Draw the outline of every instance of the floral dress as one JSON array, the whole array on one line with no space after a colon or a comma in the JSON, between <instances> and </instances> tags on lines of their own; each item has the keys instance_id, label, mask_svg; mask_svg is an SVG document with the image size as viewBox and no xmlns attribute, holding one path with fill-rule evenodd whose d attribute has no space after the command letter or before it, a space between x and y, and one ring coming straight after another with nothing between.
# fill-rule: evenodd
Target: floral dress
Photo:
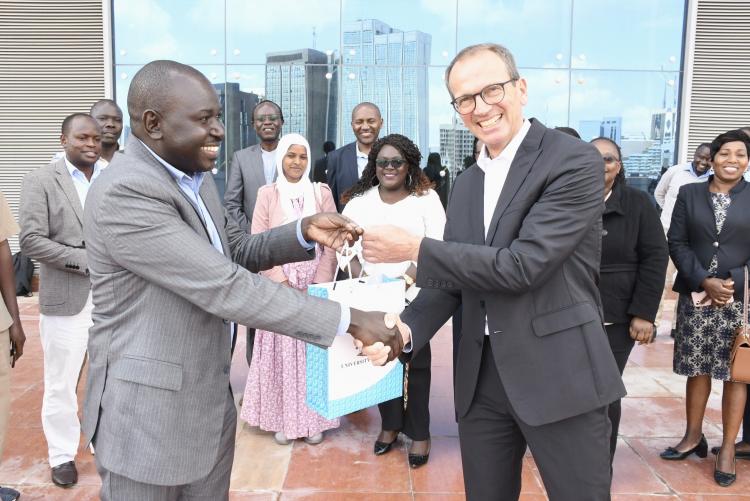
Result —
<instances>
[{"instance_id":1,"label":"floral dress","mask_svg":"<svg viewBox=\"0 0 750 501\"><path fill-rule=\"evenodd\" d=\"M678 299L677 318L677 332L675 338L673 369L676 374L692 377L702 375L709 375L715 379L726 381L730 380L730 356L734 341L736 329L741 327L742 301L735 301L723 307L710 306L694 307L691 295L682 293ZM731 200L729 194L717 193L710 193L715 217L717 234L721 232ZM718 268L717 256L714 255L709 266L709 273L714 274Z\"/></svg>"}]
</instances>

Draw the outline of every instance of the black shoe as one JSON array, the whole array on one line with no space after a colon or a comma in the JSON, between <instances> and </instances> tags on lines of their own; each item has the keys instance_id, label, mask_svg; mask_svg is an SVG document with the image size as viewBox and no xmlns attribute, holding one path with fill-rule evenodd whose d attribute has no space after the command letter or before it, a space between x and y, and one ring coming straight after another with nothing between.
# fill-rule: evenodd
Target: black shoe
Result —
<instances>
[{"instance_id":1,"label":"black shoe","mask_svg":"<svg viewBox=\"0 0 750 501\"><path fill-rule=\"evenodd\" d=\"M398 433L395 438L389 443L376 440L374 444L374 448L373 451L376 456L382 455L390 451L392 447L396 442L398 438Z\"/></svg>"},{"instance_id":2,"label":"black shoe","mask_svg":"<svg viewBox=\"0 0 750 501\"><path fill-rule=\"evenodd\" d=\"M54 484L64 488L70 487L76 484L78 479L78 473L74 461L70 461L57 466L56 466L51 469L51 478Z\"/></svg>"},{"instance_id":3,"label":"black shoe","mask_svg":"<svg viewBox=\"0 0 750 501\"><path fill-rule=\"evenodd\" d=\"M410 452L408 454L408 461L411 468L416 468L420 467L424 465L428 462L429 458L429 447L427 454L414 454Z\"/></svg>"},{"instance_id":4,"label":"black shoe","mask_svg":"<svg viewBox=\"0 0 750 501\"><path fill-rule=\"evenodd\" d=\"M708 451L708 446L704 435L702 435L698 444L690 450L683 452L679 451L673 447L669 447L663 451L660 455L661 458L667 460L682 460L694 453L701 458L707 457Z\"/></svg>"},{"instance_id":5,"label":"black shoe","mask_svg":"<svg viewBox=\"0 0 750 501\"><path fill-rule=\"evenodd\" d=\"M5 487L0 487L0 501L14 501L18 500L20 496L19 492L13 489Z\"/></svg>"},{"instance_id":6,"label":"black shoe","mask_svg":"<svg viewBox=\"0 0 750 501\"><path fill-rule=\"evenodd\" d=\"M670 336L671 338L675 338L677 330L676 328L672 328L670 332Z\"/></svg>"},{"instance_id":7,"label":"black shoe","mask_svg":"<svg viewBox=\"0 0 750 501\"><path fill-rule=\"evenodd\" d=\"M736 451L735 454L736 459L750 459L750 451ZM719 452L721 447L719 446L715 446L710 449L711 453L714 455L718 455ZM736 447L737 443L736 445L735 443L735 449Z\"/></svg>"},{"instance_id":8,"label":"black shoe","mask_svg":"<svg viewBox=\"0 0 750 501\"><path fill-rule=\"evenodd\" d=\"M734 462L735 466L735 473L729 473L718 470L718 455L715 463L714 478L717 484L723 487L727 487L731 485L735 482L736 478L736 458Z\"/></svg>"}]
</instances>

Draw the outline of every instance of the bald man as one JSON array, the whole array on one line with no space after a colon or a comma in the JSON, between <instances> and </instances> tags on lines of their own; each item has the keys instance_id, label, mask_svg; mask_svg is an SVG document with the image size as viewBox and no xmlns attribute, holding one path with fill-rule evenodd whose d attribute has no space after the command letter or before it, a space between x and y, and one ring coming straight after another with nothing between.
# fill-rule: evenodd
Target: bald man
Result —
<instances>
[{"instance_id":1,"label":"bald man","mask_svg":"<svg viewBox=\"0 0 750 501\"><path fill-rule=\"evenodd\" d=\"M336 249L358 229L339 214L317 214L261 234L249 235L225 215L211 175L224 135L218 96L209 81L194 68L172 61L153 61L137 72L128 91L128 105L132 133L123 155L116 155L93 188L84 215L84 232L91 273L95 307L89 345L90 358L84 415L84 434L95 444L97 468L102 479L102 501L202 499L227 500L233 459L236 412L229 382L231 355L230 322L289 335L319 346L330 346L337 334L349 333L366 345L385 342L396 356L404 344L401 334L385 325L382 314L363 312L310 296L257 275L258 270L314 258L316 242Z\"/></svg>"},{"instance_id":2,"label":"bald man","mask_svg":"<svg viewBox=\"0 0 750 501\"><path fill-rule=\"evenodd\" d=\"M92 310L91 285L82 227L83 211L90 187L102 171L98 161L101 145L101 129L97 121L87 114L76 113L65 118L62 124L61 139L64 156L41 168L27 174L23 181L19 214L21 251L27 256L38 261L40 265L40 337L44 354L44 393L42 407L42 425L48 445L48 453L52 482L59 486L68 487L77 483L77 470L74 462L80 439L76 387L86 351Z\"/></svg>"},{"instance_id":3,"label":"bald man","mask_svg":"<svg viewBox=\"0 0 750 501\"><path fill-rule=\"evenodd\" d=\"M367 163L368 155L373 144L378 138L383 122L379 108L374 103L364 102L355 106L352 112L351 124L356 140L334 151L327 156L327 183L332 190L337 209L340 213L345 205L341 200L341 196L359 180Z\"/></svg>"}]
</instances>

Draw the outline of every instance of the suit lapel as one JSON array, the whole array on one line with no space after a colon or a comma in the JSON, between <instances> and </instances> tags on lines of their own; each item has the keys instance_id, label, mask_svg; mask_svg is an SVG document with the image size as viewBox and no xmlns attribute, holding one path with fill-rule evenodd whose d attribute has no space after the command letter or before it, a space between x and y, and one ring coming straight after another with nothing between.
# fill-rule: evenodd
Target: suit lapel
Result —
<instances>
[{"instance_id":1,"label":"suit lapel","mask_svg":"<svg viewBox=\"0 0 750 501\"><path fill-rule=\"evenodd\" d=\"M511 165L496 206L488 229L485 244L490 245L497 229L498 223L504 212L510 203L517 194L521 186L528 175L535 161L541 153L541 149L539 147L545 128L533 119L530 128L526 136L521 144Z\"/></svg>"},{"instance_id":2,"label":"suit lapel","mask_svg":"<svg viewBox=\"0 0 750 501\"><path fill-rule=\"evenodd\" d=\"M257 144L251 151L252 158L251 161L251 174L255 179L256 186L264 186L266 182L264 166L262 154L262 148ZM276 173L274 169L274 181L276 177Z\"/></svg>"},{"instance_id":3,"label":"suit lapel","mask_svg":"<svg viewBox=\"0 0 750 501\"><path fill-rule=\"evenodd\" d=\"M70 204L76 216L82 225L82 214L83 208L76 189L75 188L71 175L67 168L64 157L57 161L55 168L55 176L57 181Z\"/></svg>"},{"instance_id":4,"label":"suit lapel","mask_svg":"<svg viewBox=\"0 0 750 501\"><path fill-rule=\"evenodd\" d=\"M200 196L203 201L216 228L219 235L225 256L231 256L224 228L224 214L223 209L218 197L218 193L214 182L209 171L204 178L199 191Z\"/></svg>"},{"instance_id":5,"label":"suit lapel","mask_svg":"<svg viewBox=\"0 0 750 501\"><path fill-rule=\"evenodd\" d=\"M471 225L471 243L480 245L485 243L484 224L484 187L485 177L484 172L478 166L474 166L471 171L467 171L462 175L471 174L470 182L471 186L469 191L473 196L469 197L468 203L469 221Z\"/></svg>"},{"instance_id":6,"label":"suit lapel","mask_svg":"<svg viewBox=\"0 0 750 501\"><path fill-rule=\"evenodd\" d=\"M346 167L346 172L348 173L349 179L347 185L352 186L357 183L359 179L358 170L358 165L356 153L356 142L351 143L351 148L346 153L344 160L344 164Z\"/></svg>"}]
</instances>

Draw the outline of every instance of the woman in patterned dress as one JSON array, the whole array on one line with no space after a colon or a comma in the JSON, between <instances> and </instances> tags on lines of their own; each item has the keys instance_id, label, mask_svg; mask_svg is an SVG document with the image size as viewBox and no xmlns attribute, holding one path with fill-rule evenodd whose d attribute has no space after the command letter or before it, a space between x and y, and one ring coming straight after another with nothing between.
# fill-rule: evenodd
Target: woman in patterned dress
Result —
<instances>
[{"instance_id":1,"label":"woman in patterned dress","mask_svg":"<svg viewBox=\"0 0 750 501\"><path fill-rule=\"evenodd\" d=\"M710 144L714 173L707 182L688 185L681 188L677 198L668 235L670 254L679 273L673 289L679 293L673 367L675 373L687 376L686 395L687 424L684 436L676 446L667 448L660 456L665 459L680 460L695 452L700 457L706 457L708 448L706 440L702 433L702 424L712 379L723 380L722 414L723 442L716 459L714 478L719 485L728 486L736 480L734 442L742 420L747 385L730 381L730 354L735 338L736 329L742 325L742 303L744 288L744 268L750 261L750 189L742 177L747 168L750 139L740 131L731 131L720 135ZM698 294L706 296L699 300Z\"/></svg>"},{"instance_id":2,"label":"woman in patterned dress","mask_svg":"<svg viewBox=\"0 0 750 501\"><path fill-rule=\"evenodd\" d=\"M244 395L241 418L253 426L258 426L263 430L276 432L274 437L278 444L284 445L297 438L304 438L308 444L319 444L323 438L322 432L339 426L339 420L327 420L306 406L306 343L283 335L257 329L253 350L253 354ZM259 189L251 227L252 234L259 233L318 212L337 212L331 191L327 185L309 181L310 149L305 138L298 134L289 134L281 138L276 150L276 167L279 174L276 182ZM335 250L317 247L314 260L278 266L260 273L266 277L293 288L305 291L309 284L333 281L336 264Z\"/></svg>"}]
</instances>

